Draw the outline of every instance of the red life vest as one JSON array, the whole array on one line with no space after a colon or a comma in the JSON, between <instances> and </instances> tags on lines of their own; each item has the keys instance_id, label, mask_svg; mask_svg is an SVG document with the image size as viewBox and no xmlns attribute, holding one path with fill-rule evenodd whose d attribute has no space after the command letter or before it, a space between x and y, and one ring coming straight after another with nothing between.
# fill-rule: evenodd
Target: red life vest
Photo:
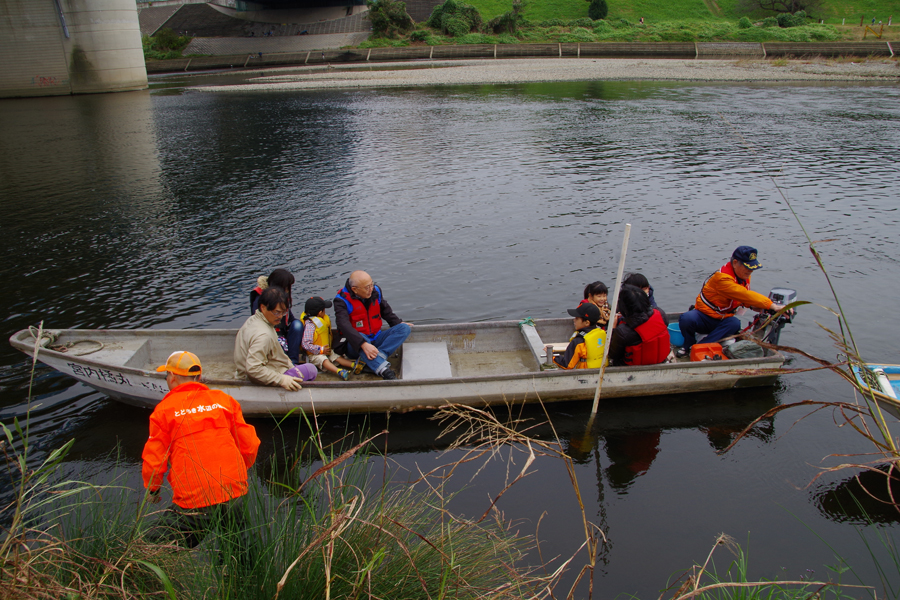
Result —
<instances>
[{"instance_id":1,"label":"red life vest","mask_svg":"<svg viewBox=\"0 0 900 600\"><path fill-rule=\"evenodd\" d=\"M382 322L380 302L381 298L381 292L379 287L375 285L373 292L372 301L367 308L359 298L354 297L346 287L342 288L337 294L336 299L343 301L347 306L348 311L351 324L355 330L365 335L373 337L378 334L382 327Z\"/></svg>"},{"instance_id":2,"label":"red life vest","mask_svg":"<svg viewBox=\"0 0 900 600\"><path fill-rule=\"evenodd\" d=\"M642 341L640 344L626 347L624 361L628 365L650 365L662 363L670 352L670 341L667 326L664 322L658 309L654 309L651 317L644 323L635 329Z\"/></svg>"}]
</instances>

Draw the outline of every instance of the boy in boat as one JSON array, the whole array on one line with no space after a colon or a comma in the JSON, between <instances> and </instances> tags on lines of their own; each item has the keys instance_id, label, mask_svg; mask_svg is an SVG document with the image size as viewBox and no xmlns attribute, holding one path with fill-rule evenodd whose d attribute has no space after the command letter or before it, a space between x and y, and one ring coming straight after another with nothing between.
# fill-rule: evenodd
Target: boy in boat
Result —
<instances>
[{"instance_id":1,"label":"boy in boat","mask_svg":"<svg viewBox=\"0 0 900 600\"><path fill-rule=\"evenodd\" d=\"M351 367L353 363L336 353L332 349L332 336L331 321L325 310L334 304L320 297L312 297L307 300L301 318L304 324L302 341L301 345L307 356L307 361L320 369L336 374L343 380L349 380L350 370L338 368L335 363Z\"/></svg>"},{"instance_id":2,"label":"boy in boat","mask_svg":"<svg viewBox=\"0 0 900 600\"><path fill-rule=\"evenodd\" d=\"M606 338L606 333L598 324L601 317L600 309L595 305L589 302L583 302L577 308L566 310L574 319L575 331L563 356L553 358L556 365L564 369L575 369L598 368L602 365L603 348Z\"/></svg>"},{"instance_id":3,"label":"boy in boat","mask_svg":"<svg viewBox=\"0 0 900 600\"><path fill-rule=\"evenodd\" d=\"M149 437L143 449L142 477L149 494L149 502L154 504L160 502L160 492L166 472L173 491L173 504L151 531L150 537L156 541L176 538L190 548L197 546L209 531L221 523L232 523L224 530L238 533L238 538L229 541L241 547L241 558L246 558L245 526L242 499L248 490L247 470L254 464L260 442L253 427L244 421L240 404L224 392L211 389L199 382L202 367L197 356L189 352L180 351L170 354L166 364L156 369L166 372L166 382L170 391L155 408L150 417Z\"/></svg>"}]
</instances>

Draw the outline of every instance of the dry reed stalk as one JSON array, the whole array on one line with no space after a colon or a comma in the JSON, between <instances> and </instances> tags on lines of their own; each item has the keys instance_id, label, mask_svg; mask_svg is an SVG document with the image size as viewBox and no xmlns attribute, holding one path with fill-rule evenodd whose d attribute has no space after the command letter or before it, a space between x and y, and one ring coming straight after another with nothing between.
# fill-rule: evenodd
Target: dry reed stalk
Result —
<instances>
[{"instance_id":1,"label":"dry reed stalk","mask_svg":"<svg viewBox=\"0 0 900 600\"><path fill-rule=\"evenodd\" d=\"M897 446L889 435L885 438L882 427L885 421L878 401L890 401L891 399L870 389L862 389L849 367L855 364L864 367L864 363L844 341L843 337L823 326L818 325L828 333L836 347L848 360L840 362L831 362L794 347L771 344L754 339L760 346L769 349L803 356L821 366L809 370L828 369L850 383L854 392L863 395L864 403L830 402L806 400L776 407L757 418L742 431L728 447L718 453L723 454L727 452L752 430L759 421L770 418L785 410L801 407L815 407L812 411L800 417L797 422L825 408L836 410L843 420L838 426L848 426L872 443L877 452L870 454L856 454L848 456L880 456L876 461L864 463L858 462L844 463L823 469L807 484L808 488L824 475L846 469L877 471L889 480L898 478L893 468L900 460ZM857 475L857 480L865 493L872 497L877 497L860 482ZM875 425L880 435L876 435L870 426L870 419ZM890 467L885 471L874 467L886 464ZM844 457L849 455L834 453L828 457ZM900 504L893 502L894 507L900 514Z\"/></svg>"},{"instance_id":2,"label":"dry reed stalk","mask_svg":"<svg viewBox=\"0 0 900 600\"><path fill-rule=\"evenodd\" d=\"M509 467L512 463L512 458L507 463L507 482L503 489L492 498L488 509L479 520L483 520L505 493L515 484L530 474L529 470L538 456L561 459L566 466L567 472L581 512L585 541L550 577L555 583L582 548L587 548L589 561L580 569L566 597L574 599L577 588L585 576L588 576L588 598L593 598L593 577L600 540L607 542L604 531L588 520L572 459L562 449L562 444L543 403L537 397L547 418L545 422L528 425L522 418L512 418L505 423L500 421L493 411L462 405L451 404L438 410L432 418L445 426L440 437L453 435L454 439L446 451L464 450L463 457L454 462L451 471L459 465L481 459L485 462L476 470L476 475L484 469L489 461L500 453L501 448L520 449L526 456L525 463L511 481ZM554 443L528 437L528 432L547 423L552 428ZM541 553L539 541L536 541L541 562L545 562Z\"/></svg>"},{"instance_id":3,"label":"dry reed stalk","mask_svg":"<svg viewBox=\"0 0 900 600\"><path fill-rule=\"evenodd\" d=\"M769 178L778 193L796 220L808 243L808 248L816 263L825 278L837 307L837 311L823 307L837 317L841 331L840 335L819 324L820 327L828 333L835 344L847 357L849 363L865 369L866 364L856 343L839 298L821 255L817 248L817 244L836 241L832 239L813 240L806 229L788 197L773 175L769 174ZM881 437L878 444L883 447L894 457L900 457L900 451L889 431L884 417L874 391L858 384L852 374L840 369L831 369L852 383L855 389L860 392L868 408L869 413ZM720 112L719 117L727 124L749 153L756 157L756 151L743 136ZM807 354L797 350L801 354L810 358Z\"/></svg>"},{"instance_id":4,"label":"dry reed stalk","mask_svg":"<svg viewBox=\"0 0 900 600\"><path fill-rule=\"evenodd\" d=\"M809 598L820 598L823 590L830 587L835 587L853 589L875 589L870 586L851 585L807 580L788 580L749 582L719 582L701 586L701 580L707 572L715 551L718 547L723 546L727 548L736 556L740 556L740 548L734 539L723 533L717 537L703 565L694 565L688 575L687 571L682 577L687 576L671 598L675 600L689 600L714 590L760 588L778 586L798 586L803 593ZM810 586L819 586L814 590L808 593L804 590ZM663 599L667 589L658 598ZM680 577L675 583L681 580Z\"/></svg>"}]
</instances>

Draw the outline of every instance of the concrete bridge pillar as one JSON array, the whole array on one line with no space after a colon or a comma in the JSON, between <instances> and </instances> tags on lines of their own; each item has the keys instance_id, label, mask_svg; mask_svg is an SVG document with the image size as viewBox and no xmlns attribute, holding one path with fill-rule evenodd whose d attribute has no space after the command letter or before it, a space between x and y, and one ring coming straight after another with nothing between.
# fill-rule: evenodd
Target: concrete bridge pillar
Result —
<instances>
[{"instance_id":1,"label":"concrete bridge pillar","mask_svg":"<svg viewBox=\"0 0 900 600\"><path fill-rule=\"evenodd\" d=\"M0 0L0 97L45 96L135 90L147 88L147 81L136 4L134 0Z\"/></svg>"}]
</instances>

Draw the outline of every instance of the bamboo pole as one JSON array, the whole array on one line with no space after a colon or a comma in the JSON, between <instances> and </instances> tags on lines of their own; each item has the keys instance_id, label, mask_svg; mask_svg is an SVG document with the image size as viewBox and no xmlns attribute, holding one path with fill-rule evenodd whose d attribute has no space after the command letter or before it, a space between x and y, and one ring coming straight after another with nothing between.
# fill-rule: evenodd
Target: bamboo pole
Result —
<instances>
[{"instance_id":1,"label":"bamboo pole","mask_svg":"<svg viewBox=\"0 0 900 600\"><path fill-rule=\"evenodd\" d=\"M597 411L599 399L601 391L602 383L608 357L609 349L615 323L619 293L621 288L627 251L631 228L631 224L626 224L614 290L610 307L610 319L607 329L607 334L603 350L603 356L601 364L598 382L594 397L590 420L592 421Z\"/></svg>"}]
</instances>

